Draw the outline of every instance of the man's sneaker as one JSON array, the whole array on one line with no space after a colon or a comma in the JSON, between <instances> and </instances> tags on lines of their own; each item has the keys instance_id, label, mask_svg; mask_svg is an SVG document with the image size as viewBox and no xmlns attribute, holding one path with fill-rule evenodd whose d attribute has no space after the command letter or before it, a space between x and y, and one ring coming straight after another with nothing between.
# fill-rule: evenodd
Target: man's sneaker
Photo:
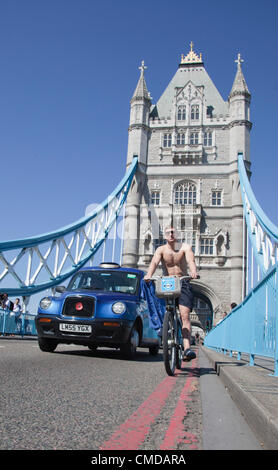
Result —
<instances>
[{"instance_id":1,"label":"man's sneaker","mask_svg":"<svg viewBox=\"0 0 278 470\"><path fill-rule=\"evenodd\" d=\"M196 354L195 353L192 349L189 348L185 350L183 360L188 362L191 361L191 360L196 358Z\"/></svg>"}]
</instances>

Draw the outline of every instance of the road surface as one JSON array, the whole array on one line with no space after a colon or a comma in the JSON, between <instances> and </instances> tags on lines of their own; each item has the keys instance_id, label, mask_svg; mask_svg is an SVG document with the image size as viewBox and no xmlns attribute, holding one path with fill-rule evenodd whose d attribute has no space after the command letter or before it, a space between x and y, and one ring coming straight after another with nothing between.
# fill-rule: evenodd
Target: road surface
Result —
<instances>
[{"instance_id":1,"label":"road surface","mask_svg":"<svg viewBox=\"0 0 278 470\"><path fill-rule=\"evenodd\" d=\"M197 349L197 359L189 363L184 363L174 378L165 374L161 351L157 357L149 356L148 351L140 348L134 361L121 360L119 350L99 349L95 354L84 347L71 345L59 345L54 353L41 353L35 340L18 338L2 337L0 341L1 391L0 434L0 448L12 450L127 450L216 450L262 449L207 360L203 352Z\"/></svg>"}]
</instances>

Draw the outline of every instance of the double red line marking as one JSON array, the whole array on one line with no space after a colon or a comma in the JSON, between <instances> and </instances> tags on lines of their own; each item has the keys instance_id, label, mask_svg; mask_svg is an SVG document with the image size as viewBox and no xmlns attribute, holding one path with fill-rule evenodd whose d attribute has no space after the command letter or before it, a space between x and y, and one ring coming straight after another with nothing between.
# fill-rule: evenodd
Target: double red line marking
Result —
<instances>
[{"instance_id":1,"label":"double red line marking","mask_svg":"<svg viewBox=\"0 0 278 470\"><path fill-rule=\"evenodd\" d=\"M168 397L175 385L181 371L176 371L177 375L173 377L168 376L159 384L151 395L147 399L123 424L118 427L109 440L105 442L101 445L100 450L137 450L143 443L150 430L151 426L159 415ZM187 407L187 402L190 401L190 397L195 379L193 375L193 369L195 368L197 359L191 361L191 369L187 377L175 410L167 430L160 448L164 450L176 449L178 444L182 442L188 444L191 449L196 449L197 436L192 433L185 432L183 421L188 412Z\"/></svg>"}]
</instances>

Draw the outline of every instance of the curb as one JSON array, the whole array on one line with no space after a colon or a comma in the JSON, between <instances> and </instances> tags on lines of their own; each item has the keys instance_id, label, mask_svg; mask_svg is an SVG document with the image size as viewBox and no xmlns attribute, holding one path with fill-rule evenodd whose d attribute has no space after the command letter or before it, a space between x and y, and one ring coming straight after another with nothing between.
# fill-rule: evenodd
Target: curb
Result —
<instances>
[{"instance_id":1,"label":"curb","mask_svg":"<svg viewBox=\"0 0 278 470\"><path fill-rule=\"evenodd\" d=\"M236 360L236 359L214 351L202 346L202 350L212 364L213 368L219 376L234 401L240 410L250 427L256 435L264 449L271 450L278 450L278 377L270 377L268 369L256 366L250 367L246 362Z\"/></svg>"}]
</instances>

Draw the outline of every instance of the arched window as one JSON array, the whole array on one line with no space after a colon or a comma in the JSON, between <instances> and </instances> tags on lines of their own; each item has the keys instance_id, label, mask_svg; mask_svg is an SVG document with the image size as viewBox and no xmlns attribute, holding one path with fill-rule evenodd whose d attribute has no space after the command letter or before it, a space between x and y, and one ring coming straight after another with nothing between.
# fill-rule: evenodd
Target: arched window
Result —
<instances>
[{"instance_id":1,"label":"arched window","mask_svg":"<svg viewBox=\"0 0 278 470\"><path fill-rule=\"evenodd\" d=\"M199 118L199 105L192 105L191 110L191 120L198 120Z\"/></svg>"},{"instance_id":2,"label":"arched window","mask_svg":"<svg viewBox=\"0 0 278 470\"><path fill-rule=\"evenodd\" d=\"M168 134L164 134L163 139L163 147L171 147L172 145L172 135L167 133Z\"/></svg>"},{"instance_id":3,"label":"arched window","mask_svg":"<svg viewBox=\"0 0 278 470\"><path fill-rule=\"evenodd\" d=\"M198 145L199 143L199 133L197 132L193 132L191 133L190 134L190 145Z\"/></svg>"},{"instance_id":4,"label":"arched window","mask_svg":"<svg viewBox=\"0 0 278 470\"><path fill-rule=\"evenodd\" d=\"M175 190L174 197L175 204L186 205L196 204L196 185L188 181L180 184L176 186Z\"/></svg>"},{"instance_id":5,"label":"arched window","mask_svg":"<svg viewBox=\"0 0 278 470\"><path fill-rule=\"evenodd\" d=\"M151 205L159 206L160 204L160 191L158 190L153 190L151 193Z\"/></svg>"},{"instance_id":6,"label":"arched window","mask_svg":"<svg viewBox=\"0 0 278 470\"><path fill-rule=\"evenodd\" d=\"M177 136L177 145L185 145L185 133L178 133Z\"/></svg>"},{"instance_id":7,"label":"arched window","mask_svg":"<svg viewBox=\"0 0 278 470\"><path fill-rule=\"evenodd\" d=\"M179 121L182 120L184 121L186 118L186 107L184 106L179 106L178 109L178 119Z\"/></svg>"}]
</instances>

